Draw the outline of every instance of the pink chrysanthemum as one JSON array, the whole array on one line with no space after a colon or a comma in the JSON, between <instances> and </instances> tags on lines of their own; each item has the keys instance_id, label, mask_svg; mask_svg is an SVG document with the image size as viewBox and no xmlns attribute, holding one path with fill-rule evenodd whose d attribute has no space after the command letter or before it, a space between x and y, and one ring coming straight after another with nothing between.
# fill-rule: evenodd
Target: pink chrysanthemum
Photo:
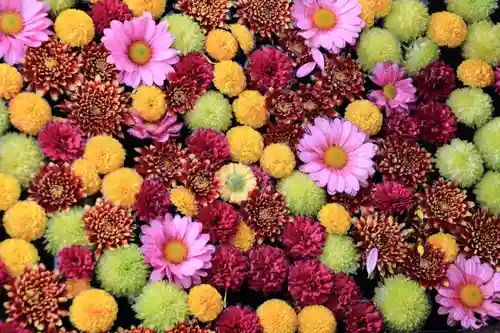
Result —
<instances>
[{"instance_id":1,"label":"pink chrysanthemum","mask_svg":"<svg viewBox=\"0 0 500 333\"><path fill-rule=\"evenodd\" d=\"M254 51L249 58L249 63L248 72L251 86L265 93L271 88L275 89L287 87L292 81L294 73L292 64L289 58L282 52L275 48L269 47L262 47L264 48Z\"/></svg>"},{"instance_id":2,"label":"pink chrysanthemum","mask_svg":"<svg viewBox=\"0 0 500 333\"><path fill-rule=\"evenodd\" d=\"M377 63L373 70L373 75L369 78L376 84L384 89L374 91L369 94L369 98L380 107L385 107L388 114L393 110L400 108L408 111L408 104L414 102L416 99L415 95L416 91L411 78L406 78L406 71L398 65L390 62L383 63Z\"/></svg>"},{"instance_id":3,"label":"pink chrysanthemum","mask_svg":"<svg viewBox=\"0 0 500 333\"><path fill-rule=\"evenodd\" d=\"M492 267L486 263L481 264L479 257L474 256L470 259L466 259L464 255L460 254L454 263L448 268L447 275L449 283L447 287L443 286L438 289L438 294L436 297L436 301L440 306L438 313L442 315L448 314L447 324L453 326L460 322L462 327L468 329L472 328L476 329L485 325L486 321L489 317L500 318L500 305L497 297L500 290L500 273L495 273Z\"/></svg>"},{"instance_id":4,"label":"pink chrysanthemum","mask_svg":"<svg viewBox=\"0 0 500 333\"><path fill-rule=\"evenodd\" d=\"M47 41L52 33L49 28L52 24L51 20L47 18L50 7L48 3L35 0L17 0L5 1L0 1L0 58L4 58L4 61L10 65L13 65L21 61L25 54L26 47L37 47L41 46L42 42Z\"/></svg>"},{"instance_id":5,"label":"pink chrysanthemum","mask_svg":"<svg viewBox=\"0 0 500 333\"><path fill-rule=\"evenodd\" d=\"M62 249L57 256L57 266L62 276L68 279L75 280L90 280L94 269L93 253L87 248L79 246L70 246Z\"/></svg>"},{"instance_id":6,"label":"pink chrysanthemum","mask_svg":"<svg viewBox=\"0 0 500 333\"><path fill-rule=\"evenodd\" d=\"M250 290L261 291L265 294L276 292L280 292L282 289L287 277L289 263L282 249L267 245L261 245L250 249L248 256L249 265L248 286Z\"/></svg>"},{"instance_id":7,"label":"pink chrysanthemum","mask_svg":"<svg viewBox=\"0 0 500 333\"><path fill-rule=\"evenodd\" d=\"M115 65L120 74L121 82L134 88L138 87L142 83L149 86L154 84L162 86L169 73L174 71L172 66L179 61L178 53L175 49L171 48L174 39L173 35L168 32L168 21L163 21L157 25L152 18L151 13L147 12L143 16L134 18L123 23L115 20L111 23L111 27L104 30L103 43L110 53L108 58L108 62Z\"/></svg>"},{"instance_id":8,"label":"pink chrysanthemum","mask_svg":"<svg viewBox=\"0 0 500 333\"><path fill-rule=\"evenodd\" d=\"M285 247L285 250L288 256L293 259L305 259L314 258L322 254L323 250L322 249L326 240L325 228L310 218L309 217L297 216L292 223L287 223L282 236L282 242Z\"/></svg>"},{"instance_id":9,"label":"pink chrysanthemum","mask_svg":"<svg viewBox=\"0 0 500 333\"><path fill-rule=\"evenodd\" d=\"M140 238L142 243L141 250L145 258L145 262L150 264L154 268L150 278L153 282L163 279L166 275L168 280L172 282L187 288L201 283L201 277L205 277L207 274L206 270L211 268L211 262L212 254L215 250L214 246L207 244L210 238L208 234L202 234L202 224L194 221L189 217L183 217L166 214L164 218L152 221L150 225L146 225L141 228L142 233Z\"/></svg>"},{"instance_id":10,"label":"pink chrysanthemum","mask_svg":"<svg viewBox=\"0 0 500 333\"><path fill-rule=\"evenodd\" d=\"M221 314L217 320L216 325L216 333L262 333L263 329L259 322L259 318L255 312L245 307L237 306L230 306Z\"/></svg>"},{"instance_id":11,"label":"pink chrysanthemum","mask_svg":"<svg viewBox=\"0 0 500 333\"><path fill-rule=\"evenodd\" d=\"M169 211L171 204L170 197L167 186L157 180L146 180L142 185L140 190L136 196L136 200L133 207L136 216L143 221L151 221L151 220L163 217Z\"/></svg>"},{"instance_id":12,"label":"pink chrysanthemum","mask_svg":"<svg viewBox=\"0 0 500 333\"><path fill-rule=\"evenodd\" d=\"M302 260L295 263L290 269L288 277L288 289L292 296L298 303L301 306L306 306L316 304L322 304L327 301L331 293L334 284L333 281L333 274L329 271L327 267L316 259L310 260Z\"/></svg>"},{"instance_id":13,"label":"pink chrysanthemum","mask_svg":"<svg viewBox=\"0 0 500 333\"><path fill-rule=\"evenodd\" d=\"M336 118L332 120L324 117L319 117L314 120L314 124L308 124L306 132L299 144L299 157L304 163L299 169L304 172L309 173L310 177L321 187L327 187L328 193L332 195L338 192L344 192L350 195L354 195L360 190L360 185L364 187L368 186L368 178L375 173L373 158L377 151L377 145L367 142L367 136L349 121Z\"/></svg>"},{"instance_id":14,"label":"pink chrysanthemum","mask_svg":"<svg viewBox=\"0 0 500 333\"><path fill-rule=\"evenodd\" d=\"M51 159L55 161L71 162L81 157L83 153L84 141L81 132L78 127L66 121L57 121L48 123L38 136L38 142L43 153Z\"/></svg>"},{"instance_id":15,"label":"pink chrysanthemum","mask_svg":"<svg viewBox=\"0 0 500 333\"><path fill-rule=\"evenodd\" d=\"M170 137L174 137L178 136L179 132L183 126L183 123L177 121L177 117L173 116L165 115L161 119L151 123L144 120L136 114L132 114L132 118L134 123L128 130L130 134L140 139L151 139L156 142L166 142Z\"/></svg>"},{"instance_id":16,"label":"pink chrysanthemum","mask_svg":"<svg viewBox=\"0 0 500 333\"><path fill-rule=\"evenodd\" d=\"M103 0L98 2L91 7L91 16L94 23L96 32L101 34L104 30L104 29L109 27L111 22L114 20L116 20L121 22L132 19L132 14L127 5L123 1L119 0Z\"/></svg>"},{"instance_id":17,"label":"pink chrysanthemum","mask_svg":"<svg viewBox=\"0 0 500 333\"><path fill-rule=\"evenodd\" d=\"M414 202L413 197L414 190L396 182L387 181L376 185L373 190L372 200L375 207L379 209L383 213L399 213L401 214L412 207Z\"/></svg>"},{"instance_id":18,"label":"pink chrysanthemum","mask_svg":"<svg viewBox=\"0 0 500 333\"><path fill-rule=\"evenodd\" d=\"M232 245L219 245L212 257L212 266L209 272L208 280L211 285L221 290L226 291L230 289L234 291L239 291L248 274L248 262L242 251L238 248Z\"/></svg>"}]
</instances>

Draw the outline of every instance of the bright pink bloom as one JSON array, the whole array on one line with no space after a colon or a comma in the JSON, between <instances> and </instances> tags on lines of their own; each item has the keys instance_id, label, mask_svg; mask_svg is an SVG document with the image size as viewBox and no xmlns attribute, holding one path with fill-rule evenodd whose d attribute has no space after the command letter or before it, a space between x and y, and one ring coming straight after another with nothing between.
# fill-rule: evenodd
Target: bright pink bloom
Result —
<instances>
[{"instance_id":1,"label":"bright pink bloom","mask_svg":"<svg viewBox=\"0 0 500 333\"><path fill-rule=\"evenodd\" d=\"M174 36L168 32L168 25L167 21L163 21L157 25L148 11L143 16L134 18L123 23L115 20L111 22L111 27L104 30L104 35L102 39L103 44L110 53L107 59L108 63L113 64L120 73L121 82L134 88L138 87L142 83L149 86L154 84L162 86L169 73L174 71L173 65L179 61L178 51L170 47L174 40Z\"/></svg>"},{"instance_id":2,"label":"bright pink bloom","mask_svg":"<svg viewBox=\"0 0 500 333\"><path fill-rule=\"evenodd\" d=\"M178 135L180 130L183 126L183 122L177 122L177 116L170 116L166 115L159 120L152 122L153 123L144 121L141 117L136 114L132 114L132 118L134 123L128 130L130 134L140 139L151 139L157 142L166 142L170 137L174 137Z\"/></svg>"},{"instance_id":3,"label":"bright pink bloom","mask_svg":"<svg viewBox=\"0 0 500 333\"><path fill-rule=\"evenodd\" d=\"M309 174L310 178L316 182L320 187L326 187L330 195L344 192L352 196L356 195L360 189L360 185L364 187L368 186L368 178L375 173L373 158L378 150L376 145L366 141L368 136L350 122L339 118L331 119L323 117L314 118L314 124L309 124L299 144L299 158L304 164L300 166L300 170Z\"/></svg>"},{"instance_id":4,"label":"bright pink bloom","mask_svg":"<svg viewBox=\"0 0 500 333\"><path fill-rule=\"evenodd\" d=\"M462 327L467 329L472 328L476 329L485 325L486 321L489 317L500 318L500 304L498 303L500 290L500 272L495 273L492 267L487 263L481 264L479 257L474 256L470 259L466 259L464 255L460 254L454 263L448 269L447 274L449 285L448 287L443 286L438 289L438 294L436 297L436 302L441 305L437 312L442 315L448 314L447 324L453 326L460 322Z\"/></svg>"},{"instance_id":5,"label":"bright pink bloom","mask_svg":"<svg viewBox=\"0 0 500 333\"><path fill-rule=\"evenodd\" d=\"M42 151L45 155L54 161L72 162L83 155L84 145L84 140L82 136L82 133L78 127L67 121L55 121L47 124L43 130L39 133L38 138L39 144Z\"/></svg>"},{"instance_id":6,"label":"bright pink bloom","mask_svg":"<svg viewBox=\"0 0 500 333\"><path fill-rule=\"evenodd\" d=\"M390 115L391 111L401 108L402 109L408 110L408 104L417 101L415 96L416 90L412 83L412 78L406 78L406 71L398 65L390 62L386 62L384 63L377 63L373 70L373 76L369 77L374 83L382 87L382 90L375 90L369 94L369 98L380 107L385 107L387 115Z\"/></svg>"},{"instance_id":7,"label":"bright pink bloom","mask_svg":"<svg viewBox=\"0 0 500 333\"><path fill-rule=\"evenodd\" d=\"M150 281L157 281L163 279L166 275L169 281L187 288L201 283L201 277L207 276L207 271L211 266L212 253L215 251L215 247L208 244L209 239L209 235L201 233L203 227L201 223L192 221L191 217L183 217L166 214L164 218L151 221L151 225L144 225L141 229L142 233L140 238L142 243L141 250L145 258L145 262L149 264L153 267L153 271L150 277Z\"/></svg>"},{"instance_id":8,"label":"bright pink bloom","mask_svg":"<svg viewBox=\"0 0 500 333\"><path fill-rule=\"evenodd\" d=\"M51 20L47 18L50 7L48 3L35 0L2 0L0 3L0 58L3 57L5 62L11 66L21 61L25 54L26 47L37 47L41 46L42 42L47 41L52 33L49 28L52 24Z\"/></svg>"}]
</instances>

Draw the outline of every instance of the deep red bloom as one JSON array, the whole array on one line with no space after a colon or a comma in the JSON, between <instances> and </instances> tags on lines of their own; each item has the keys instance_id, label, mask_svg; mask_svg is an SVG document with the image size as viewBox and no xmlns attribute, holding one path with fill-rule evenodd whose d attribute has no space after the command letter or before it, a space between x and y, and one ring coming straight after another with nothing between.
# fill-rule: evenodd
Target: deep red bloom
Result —
<instances>
[{"instance_id":1,"label":"deep red bloom","mask_svg":"<svg viewBox=\"0 0 500 333\"><path fill-rule=\"evenodd\" d=\"M70 246L62 249L57 256L57 265L61 275L68 279L75 280L90 280L94 269L93 253L87 248L80 246Z\"/></svg>"},{"instance_id":2,"label":"deep red bloom","mask_svg":"<svg viewBox=\"0 0 500 333\"><path fill-rule=\"evenodd\" d=\"M54 161L72 162L82 156L84 148L84 141L82 135L82 133L78 127L66 121L55 121L47 124L39 134L38 137L38 141L41 149L44 154Z\"/></svg>"},{"instance_id":3,"label":"deep red bloom","mask_svg":"<svg viewBox=\"0 0 500 333\"><path fill-rule=\"evenodd\" d=\"M290 269L288 277L288 290L301 307L315 304L324 304L328 299L333 287L333 274L329 271L327 267L316 259L311 260L302 260L295 263Z\"/></svg>"},{"instance_id":4,"label":"deep red bloom","mask_svg":"<svg viewBox=\"0 0 500 333\"><path fill-rule=\"evenodd\" d=\"M305 119L311 122L317 117L322 116L328 116L333 117L337 115L337 113L334 108L336 104L341 104L341 100L337 98L334 99L330 91L327 90L323 84L318 83L313 85L309 84L301 84L299 87L298 93L301 99Z\"/></svg>"},{"instance_id":5,"label":"deep red bloom","mask_svg":"<svg viewBox=\"0 0 500 333\"><path fill-rule=\"evenodd\" d=\"M132 14L127 5L123 1L117 0L102 0L99 1L91 7L91 16L95 26L95 31L98 33L102 33L104 29L109 27L111 22L115 20L122 22L132 19Z\"/></svg>"},{"instance_id":6,"label":"deep red bloom","mask_svg":"<svg viewBox=\"0 0 500 333\"><path fill-rule=\"evenodd\" d=\"M138 218L144 221L150 221L164 216L169 210L171 203L168 188L158 180L146 180L142 185L140 190L136 196L136 200L133 207L133 210Z\"/></svg>"},{"instance_id":7,"label":"deep red bloom","mask_svg":"<svg viewBox=\"0 0 500 333\"><path fill-rule=\"evenodd\" d=\"M347 313L353 306L359 304L361 301L361 297L360 290L358 286L354 280L348 275L344 273L338 273L340 274L335 274L333 279L334 285L332 289L332 293L327 301L326 305L334 314L336 319L340 321L344 320Z\"/></svg>"},{"instance_id":8,"label":"deep red bloom","mask_svg":"<svg viewBox=\"0 0 500 333\"><path fill-rule=\"evenodd\" d=\"M216 333L262 333L263 329L259 322L259 319L255 312L251 310L246 307L236 306L230 306L221 314L217 320L216 325Z\"/></svg>"},{"instance_id":9,"label":"deep red bloom","mask_svg":"<svg viewBox=\"0 0 500 333\"><path fill-rule=\"evenodd\" d=\"M135 168L137 172L144 176L147 179L158 180L169 187L177 181L181 179L183 164L185 160L185 154L180 145L170 141L163 143L158 142L148 147L143 147L138 150L140 156L135 158L137 164Z\"/></svg>"},{"instance_id":10,"label":"deep red bloom","mask_svg":"<svg viewBox=\"0 0 500 333\"><path fill-rule=\"evenodd\" d=\"M250 55L248 71L251 86L259 90L263 93L267 92L271 88L277 89L286 87L291 83L294 73L291 61L289 59L284 53L275 48L269 47L264 47L255 51Z\"/></svg>"},{"instance_id":11,"label":"deep red bloom","mask_svg":"<svg viewBox=\"0 0 500 333\"><path fill-rule=\"evenodd\" d=\"M423 253L420 253L418 247L416 246L410 251L403 265L405 274L412 279L417 281L425 288L437 288L446 279L448 267L450 263L445 261L445 253L439 248L434 247L426 243L423 249Z\"/></svg>"},{"instance_id":12,"label":"deep red bloom","mask_svg":"<svg viewBox=\"0 0 500 333\"><path fill-rule=\"evenodd\" d=\"M299 94L295 91L287 89L271 89L266 96L266 106L278 123L287 123L294 122L302 120L303 116L303 110Z\"/></svg>"},{"instance_id":13,"label":"deep red bloom","mask_svg":"<svg viewBox=\"0 0 500 333\"><path fill-rule=\"evenodd\" d=\"M2 260L0 260L0 285L4 285L11 277L8 271L6 266Z\"/></svg>"},{"instance_id":14,"label":"deep red bloom","mask_svg":"<svg viewBox=\"0 0 500 333\"><path fill-rule=\"evenodd\" d=\"M405 187L404 185L394 182L387 181L376 185L373 190L372 202L382 213L399 213L401 214L413 206L413 189Z\"/></svg>"},{"instance_id":15,"label":"deep red bloom","mask_svg":"<svg viewBox=\"0 0 500 333\"><path fill-rule=\"evenodd\" d=\"M444 144L456 137L457 125L457 119L452 112L451 108L444 104L437 102L430 102L426 104L420 104L415 112L415 116L420 124L420 133L419 138L424 141L428 141L432 143Z\"/></svg>"},{"instance_id":16,"label":"deep red bloom","mask_svg":"<svg viewBox=\"0 0 500 333\"><path fill-rule=\"evenodd\" d=\"M292 62L292 65L295 67L300 66L308 62L313 60L311 55L310 48L306 43L306 39L300 35L297 30L288 30L279 37L279 44L281 48L286 54Z\"/></svg>"},{"instance_id":17,"label":"deep red bloom","mask_svg":"<svg viewBox=\"0 0 500 333\"><path fill-rule=\"evenodd\" d=\"M104 82L110 82L118 79L118 73L114 64L107 63L107 58L110 54L102 42L100 45L95 42L91 42L91 43L82 48L80 53L82 58L82 63L81 72L86 79L94 82L97 76Z\"/></svg>"},{"instance_id":18,"label":"deep red bloom","mask_svg":"<svg viewBox=\"0 0 500 333\"><path fill-rule=\"evenodd\" d=\"M259 166L255 165L251 165L250 167L257 181L257 185L262 189L263 189L267 188L270 184L271 179L269 175L260 168Z\"/></svg>"},{"instance_id":19,"label":"deep red bloom","mask_svg":"<svg viewBox=\"0 0 500 333\"><path fill-rule=\"evenodd\" d=\"M248 281L248 286L250 290L261 291L265 294L282 291L287 276L289 263L283 250L279 248L266 245L261 245L253 248L248 253L249 270Z\"/></svg>"},{"instance_id":20,"label":"deep red bloom","mask_svg":"<svg viewBox=\"0 0 500 333\"><path fill-rule=\"evenodd\" d=\"M267 132L264 136L264 143L266 146L275 143L282 143L288 145L293 152L297 153L298 144L303 135L304 131L303 127L298 123L280 123L277 125L270 123L268 127Z\"/></svg>"},{"instance_id":21,"label":"deep red bloom","mask_svg":"<svg viewBox=\"0 0 500 333\"><path fill-rule=\"evenodd\" d=\"M167 106L167 110L166 114L172 116L178 114L184 114L185 112L194 108L196 100L201 96L197 90L198 83L194 80L187 77L182 77L174 81L169 75L169 83L167 88L165 91L165 98ZM174 75L173 71L171 75Z\"/></svg>"},{"instance_id":22,"label":"deep red bloom","mask_svg":"<svg viewBox=\"0 0 500 333\"><path fill-rule=\"evenodd\" d=\"M456 76L453 68L441 60L439 60L430 64L422 70L418 76L414 79L414 84L418 92L418 97L424 100L439 100L448 97L454 89Z\"/></svg>"},{"instance_id":23,"label":"deep red bloom","mask_svg":"<svg viewBox=\"0 0 500 333\"><path fill-rule=\"evenodd\" d=\"M208 280L211 285L218 289L226 291L230 289L234 291L239 291L248 273L248 262L242 251L238 248L232 245L221 245L216 248L216 250L212 256L212 266L208 275Z\"/></svg>"},{"instance_id":24,"label":"deep red bloom","mask_svg":"<svg viewBox=\"0 0 500 333\"><path fill-rule=\"evenodd\" d=\"M341 204L347 209L349 210L352 215L358 214L363 210L365 210L365 208L369 208L373 185L372 183L367 187L362 187L355 196L351 196L345 193L336 193L335 195L331 196L329 202Z\"/></svg>"},{"instance_id":25,"label":"deep red bloom","mask_svg":"<svg viewBox=\"0 0 500 333\"><path fill-rule=\"evenodd\" d=\"M495 70L495 77L496 83L494 85L495 90L499 95L500 93L500 67L497 67Z\"/></svg>"},{"instance_id":26,"label":"deep red bloom","mask_svg":"<svg viewBox=\"0 0 500 333\"><path fill-rule=\"evenodd\" d=\"M208 60L207 57L200 53L190 53L180 57L180 61L174 65L175 72L169 75L169 81L174 81L179 80L182 78L186 78L187 80L196 82L197 94L201 95L207 90L209 89L213 79L213 67Z\"/></svg>"},{"instance_id":27,"label":"deep red bloom","mask_svg":"<svg viewBox=\"0 0 500 333\"><path fill-rule=\"evenodd\" d=\"M229 143L226 137L223 133L210 129L198 129L186 139L188 149L188 153L193 154L198 160L210 160L211 163L218 166L223 164L225 160L229 159L230 156Z\"/></svg>"},{"instance_id":28,"label":"deep red bloom","mask_svg":"<svg viewBox=\"0 0 500 333\"><path fill-rule=\"evenodd\" d=\"M15 321L12 321L7 323L5 322L0 322L0 332L3 333L33 333L33 330L26 328L22 327L20 324Z\"/></svg>"},{"instance_id":29,"label":"deep red bloom","mask_svg":"<svg viewBox=\"0 0 500 333\"><path fill-rule=\"evenodd\" d=\"M232 205L222 201L217 200L200 209L196 219L203 224L203 231L209 234L212 243L227 243L233 238L237 230L239 215Z\"/></svg>"},{"instance_id":30,"label":"deep red bloom","mask_svg":"<svg viewBox=\"0 0 500 333\"><path fill-rule=\"evenodd\" d=\"M282 243L284 244L287 255L294 260L301 259L308 259L320 256L326 239L324 227L310 218L309 217L297 216L292 223L287 223L282 236Z\"/></svg>"},{"instance_id":31,"label":"deep red bloom","mask_svg":"<svg viewBox=\"0 0 500 333\"><path fill-rule=\"evenodd\" d=\"M384 135L394 135L407 138L416 139L420 133L420 123L418 119L413 116L400 112L394 112L390 116L385 118L384 125Z\"/></svg>"},{"instance_id":32,"label":"deep red bloom","mask_svg":"<svg viewBox=\"0 0 500 333\"><path fill-rule=\"evenodd\" d=\"M183 172L182 179L183 185L195 195L196 200L199 205L204 206L214 201L219 195L219 187L220 181L215 175L215 166L211 164L209 160L200 161L196 160L183 163Z\"/></svg>"},{"instance_id":33,"label":"deep red bloom","mask_svg":"<svg viewBox=\"0 0 500 333\"><path fill-rule=\"evenodd\" d=\"M381 314L371 302L363 302L352 307L347 316L345 322L345 333L381 333L383 330L383 320Z\"/></svg>"}]
</instances>

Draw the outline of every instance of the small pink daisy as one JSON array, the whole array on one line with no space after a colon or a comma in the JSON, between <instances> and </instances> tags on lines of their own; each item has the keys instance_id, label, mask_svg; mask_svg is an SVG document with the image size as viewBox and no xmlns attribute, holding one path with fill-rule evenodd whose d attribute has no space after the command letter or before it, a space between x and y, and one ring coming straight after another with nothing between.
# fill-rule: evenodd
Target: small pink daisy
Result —
<instances>
[{"instance_id":1,"label":"small pink daisy","mask_svg":"<svg viewBox=\"0 0 500 333\"><path fill-rule=\"evenodd\" d=\"M174 71L173 65L179 61L178 51L170 47L174 40L174 36L168 32L168 25L167 21L163 21L157 25L148 11L143 16L134 18L129 21L121 22L116 20L111 22L111 27L104 30L104 35L102 39L103 44L110 53L107 59L108 63L113 64L120 73L121 81L125 84L134 88L138 87L142 83L149 86L154 84L162 86L169 73Z\"/></svg>"},{"instance_id":2,"label":"small pink daisy","mask_svg":"<svg viewBox=\"0 0 500 333\"><path fill-rule=\"evenodd\" d=\"M350 122L339 118L331 119L323 117L314 118L314 124L309 124L304 135L299 143L299 158L304 164L300 166L300 170L309 174L310 178L316 182L320 187L326 187L330 195L344 192L352 196L356 195L361 186L366 187L368 183L368 178L375 173L373 158L378 150L376 145L367 141L367 135Z\"/></svg>"}]
</instances>

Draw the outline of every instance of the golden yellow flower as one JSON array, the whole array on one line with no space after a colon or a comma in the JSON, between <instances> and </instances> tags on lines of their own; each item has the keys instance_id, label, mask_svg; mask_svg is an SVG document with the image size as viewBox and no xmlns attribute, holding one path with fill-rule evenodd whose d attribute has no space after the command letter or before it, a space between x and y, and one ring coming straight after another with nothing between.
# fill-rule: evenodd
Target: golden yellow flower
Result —
<instances>
[{"instance_id":1,"label":"golden yellow flower","mask_svg":"<svg viewBox=\"0 0 500 333\"><path fill-rule=\"evenodd\" d=\"M60 13L55 20L54 27L57 36L64 43L74 47L82 47L90 43L93 39L95 35L95 27L92 19L88 14L81 10L73 9L67 9Z\"/></svg>"},{"instance_id":2,"label":"golden yellow flower","mask_svg":"<svg viewBox=\"0 0 500 333\"><path fill-rule=\"evenodd\" d=\"M6 231L11 237L31 241L38 239L43 235L47 227L47 217L43 208L33 201L19 201L6 211L3 217L3 224Z\"/></svg>"},{"instance_id":3,"label":"golden yellow flower","mask_svg":"<svg viewBox=\"0 0 500 333\"><path fill-rule=\"evenodd\" d=\"M245 26L241 24L230 24L229 28L231 32L238 42L241 48L245 54L249 54L255 46L255 39L251 31Z\"/></svg>"},{"instance_id":4,"label":"golden yellow flower","mask_svg":"<svg viewBox=\"0 0 500 333\"><path fill-rule=\"evenodd\" d=\"M32 135L37 135L40 130L52 119L51 108L47 101L34 93L30 92L22 92L14 97L9 104L8 111L12 125L22 132Z\"/></svg>"},{"instance_id":5,"label":"golden yellow flower","mask_svg":"<svg viewBox=\"0 0 500 333\"><path fill-rule=\"evenodd\" d=\"M15 67L10 66L7 64L0 64L0 97L7 100L11 98L20 92L23 84L23 80L21 75Z\"/></svg>"},{"instance_id":6,"label":"golden yellow flower","mask_svg":"<svg viewBox=\"0 0 500 333\"><path fill-rule=\"evenodd\" d=\"M214 29L208 33L205 46L206 51L208 55L217 61L227 60L231 60L236 56L238 49L238 43L235 37L229 32L225 30L219 29Z\"/></svg>"},{"instance_id":7,"label":"golden yellow flower","mask_svg":"<svg viewBox=\"0 0 500 333\"><path fill-rule=\"evenodd\" d=\"M77 329L90 333L100 333L108 331L113 325L117 318L118 310L118 306L113 296L101 289L89 289L77 295L70 306L70 319L72 323Z\"/></svg>"},{"instance_id":8,"label":"golden yellow flower","mask_svg":"<svg viewBox=\"0 0 500 333\"><path fill-rule=\"evenodd\" d=\"M320 221L321 225L325 227L326 231L330 234L334 234L345 235L349 230L351 226L352 222L351 216L345 207L339 204L334 203L330 203L323 206L318 214L318 220Z\"/></svg>"},{"instance_id":9,"label":"golden yellow flower","mask_svg":"<svg viewBox=\"0 0 500 333\"><path fill-rule=\"evenodd\" d=\"M19 182L12 176L4 173L0 173L0 210L6 210L14 205L19 199L21 192L21 188Z\"/></svg>"},{"instance_id":10,"label":"golden yellow flower","mask_svg":"<svg viewBox=\"0 0 500 333\"><path fill-rule=\"evenodd\" d=\"M114 204L129 208L135 203L137 193L139 192L143 182L143 178L134 169L128 168L120 168L104 176L101 191L104 197Z\"/></svg>"},{"instance_id":11,"label":"golden yellow flower","mask_svg":"<svg viewBox=\"0 0 500 333\"><path fill-rule=\"evenodd\" d=\"M392 0L371 0L373 3L373 8L375 16L382 17L386 16L391 10L392 8Z\"/></svg>"},{"instance_id":12,"label":"golden yellow flower","mask_svg":"<svg viewBox=\"0 0 500 333\"><path fill-rule=\"evenodd\" d=\"M164 14L166 7L166 0L122 0L129 8L132 12L134 16L141 16L147 12L150 12L154 18L158 18Z\"/></svg>"},{"instance_id":13,"label":"golden yellow flower","mask_svg":"<svg viewBox=\"0 0 500 333\"><path fill-rule=\"evenodd\" d=\"M226 134L230 147L230 151L233 161L248 164L253 163L259 160L264 147L263 138L260 133L248 126L237 126L230 129Z\"/></svg>"},{"instance_id":14,"label":"golden yellow flower","mask_svg":"<svg viewBox=\"0 0 500 333\"><path fill-rule=\"evenodd\" d=\"M236 234L234 238L231 243L235 246L242 250L243 252L247 252L251 248L252 248L255 242L255 233L252 228L248 226L245 222L241 221L238 225Z\"/></svg>"},{"instance_id":15,"label":"golden yellow flower","mask_svg":"<svg viewBox=\"0 0 500 333\"><path fill-rule=\"evenodd\" d=\"M175 187L170 192L170 199L173 204L177 209L180 212L184 215L189 216L196 216L198 211L197 206L195 195L188 190L187 188L183 187Z\"/></svg>"},{"instance_id":16,"label":"golden yellow flower","mask_svg":"<svg viewBox=\"0 0 500 333\"><path fill-rule=\"evenodd\" d=\"M382 127L383 121L383 116L379 108L373 103L367 100L358 100L352 102L347 106L346 111L344 117L359 128L362 131L369 135L374 135L378 134Z\"/></svg>"},{"instance_id":17,"label":"golden yellow flower","mask_svg":"<svg viewBox=\"0 0 500 333\"><path fill-rule=\"evenodd\" d=\"M365 27L371 27L374 25L375 17L375 9L376 1L370 0L358 0L358 1L362 6L361 14L361 18L365 23Z\"/></svg>"},{"instance_id":18,"label":"golden yellow flower","mask_svg":"<svg viewBox=\"0 0 500 333\"><path fill-rule=\"evenodd\" d=\"M84 190L87 195L88 196L92 195L96 193L100 190L102 181L93 162L83 159L78 160L74 161L72 167L74 172L76 176L81 177L83 184Z\"/></svg>"},{"instance_id":19,"label":"golden yellow flower","mask_svg":"<svg viewBox=\"0 0 500 333\"><path fill-rule=\"evenodd\" d=\"M427 242L429 244L433 247L441 249L445 254L445 260L449 262L454 261L458 254L459 248L455 239L452 235L446 233L440 232L435 234L428 237Z\"/></svg>"},{"instance_id":20,"label":"golden yellow flower","mask_svg":"<svg viewBox=\"0 0 500 333\"><path fill-rule=\"evenodd\" d=\"M0 259L6 266L8 272L11 276L16 277L22 275L26 266L31 267L38 263L40 259L36 247L27 241L20 239L10 238L0 242Z\"/></svg>"},{"instance_id":21,"label":"golden yellow flower","mask_svg":"<svg viewBox=\"0 0 500 333\"><path fill-rule=\"evenodd\" d=\"M299 333L331 333L336 331L337 324L334 315L327 307L320 305L312 305L304 307L299 313L298 316L298 325Z\"/></svg>"},{"instance_id":22,"label":"golden yellow flower","mask_svg":"<svg viewBox=\"0 0 500 333\"><path fill-rule=\"evenodd\" d=\"M284 144L271 144L265 148L260 158L260 167L267 173L271 176L275 178L283 178L291 175L294 169L295 169L296 161L294 153L291 150L288 145Z\"/></svg>"},{"instance_id":23,"label":"golden yellow flower","mask_svg":"<svg viewBox=\"0 0 500 333\"><path fill-rule=\"evenodd\" d=\"M495 74L493 69L491 65L486 62L482 60L474 59L467 59L462 62L459 66L457 70L457 74L459 79L466 85L475 88L484 88L489 86L493 84L495 80Z\"/></svg>"},{"instance_id":24,"label":"golden yellow flower","mask_svg":"<svg viewBox=\"0 0 500 333\"><path fill-rule=\"evenodd\" d=\"M199 320L202 322L210 322L216 319L223 309L223 302L222 298L220 294L215 288L208 284L202 284L193 287L190 289L188 297L188 304L190 312Z\"/></svg>"},{"instance_id":25,"label":"golden yellow flower","mask_svg":"<svg viewBox=\"0 0 500 333\"><path fill-rule=\"evenodd\" d=\"M432 14L428 26L427 36L437 44L440 46L447 46L452 48L460 46L463 43L467 36L467 26L464 20L459 16L453 13L444 11Z\"/></svg>"},{"instance_id":26,"label":"golden yellow flower","mask_svg":"<svg viewBox=\"0 0 500 333\"><path fill-rule=\"evenodd\" d=\"M213 82L215 86L220 92L229 96L230 97L234 97L238 95L245 89L246 85L246 79L245 74L242 67L237 63L233 61L221 61L214 66L214 77Z\"/></svg>"},{"instance_id":27,"label":"golden yellow flower","mask_svg":"<svg viewBox=\"0 0 500 333\"><path fill-rule=\"evenodd\" d=\"M166 112L166 106L165 95L161 89L155 86L140 86L135 92L132 97L133 99L133 107L135 112L136 112L144 119L151 122L159 120Z\"/></svg>"},{"instance_id":28,"label":"golden yellow flower","mask_svg":"<svg viewBox=\"0 0 500 333\"><path fill-rule=\"evenodd\" d=\"M259 306L256 312L261 325L266 333L295 333L298 326L298 319L294 309L285 301L278 299L270 299Z\"/></svg>"},{"instance_id":29,"label":"golden yellow flower","mask_svg":"<svg viewBox=\"0 0 500 333\"><path fill-rule=\"evenodd\" d=\"M106 174L115 170L123 166L125 159L125 150L119 141L110 136L101 135L92 137L86 144L83 157L87 160L94 164L99 174Z\"/></svg>"},{"instance_id":30,"label":"golden yellow flower","mask_svg":"<svg viewBox=\"0 0 500 333\"><path fill-rule=\"evenodd\" d=\"M243 91L233 103L233 109L236 119L240 124L244 125L249 126L256 129L261 127L265 125L269 117L268 112L266 107L265 98L261 93L255 90L247 90Z\"/></svg>"}]
</instances>

